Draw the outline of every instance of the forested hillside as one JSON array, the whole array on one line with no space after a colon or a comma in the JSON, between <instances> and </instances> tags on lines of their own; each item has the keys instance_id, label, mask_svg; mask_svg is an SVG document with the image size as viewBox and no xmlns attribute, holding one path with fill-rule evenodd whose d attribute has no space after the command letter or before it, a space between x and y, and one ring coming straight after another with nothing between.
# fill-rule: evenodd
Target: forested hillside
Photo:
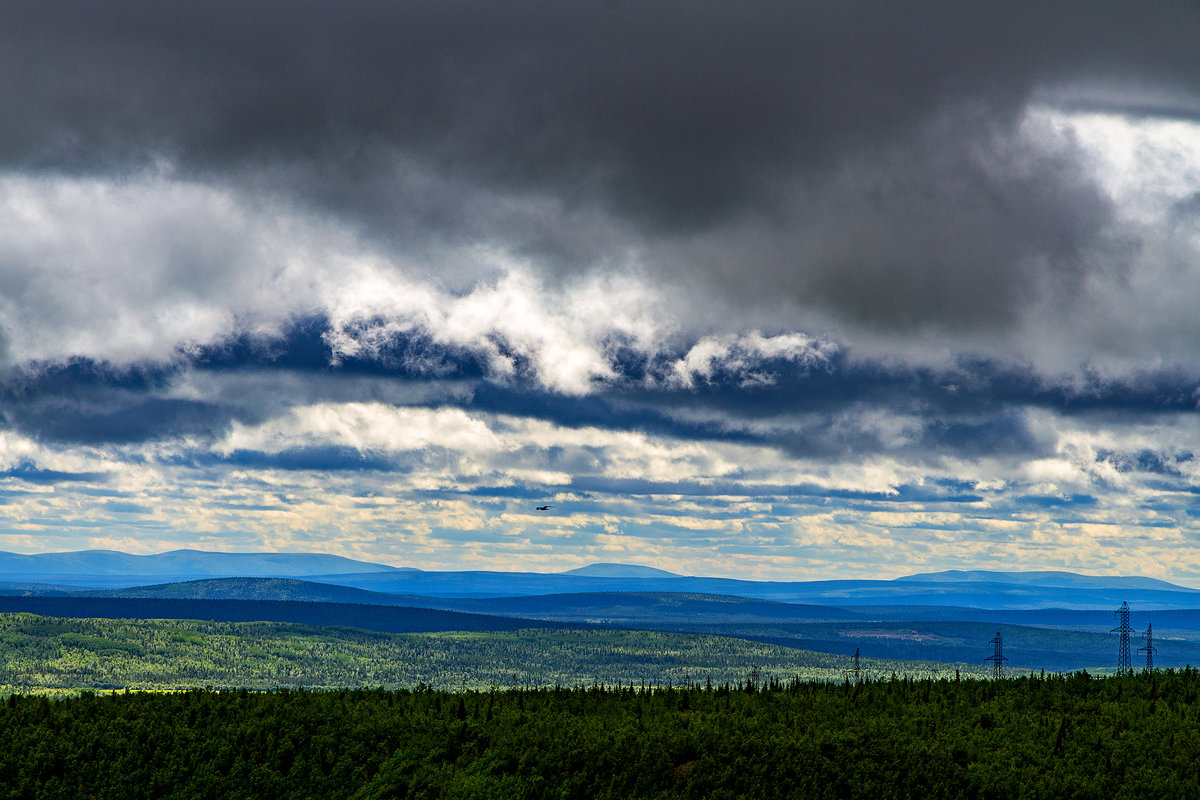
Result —
<instances>
[{"instance_id":1,"label":"forested hillside","mask_svg":"<svg viewBox=\"0 0 1200 800\"><path fill-rule=\"evenodd\" d=\"M183 689L197 687L413 687L422 684L448 689L524 686L633 683L663 686L711 680L736 682L752 675L841 681L851 666L846 657L717 636L642 631L540 630L390 634L347 628L317 628L293 624L147 620L62 619L22 614L0 614L0 692L68 692L80 689ZM932 676L985 672L983 664L959 665L863 659L865 674Z\"/></svg>"},{"instance_id":2,"label":"forested hillside","mask_svg":"<svg viewBox=\"0 0 1200 800\"><path fill-rule=\"evenodd\" d=\"M1119 800L1200 797L1199 675L1191 670L1095 680L1085 674L999 681L891 680L852 685L798 682L643 691L602 687L448 693L426 690L133 693L59 700L13 695L0 705L0 782L9 797L94 798L463 798L627 800L634 798L794 798L966 800L1021 797Z\"/></svg>"},{"instance_id":3,"label":"forested hillside","mask_svg":"<svg viewBox=\"0 0 1200 800\"><path fill-rule=\"evenodd\" d=\"M357 603L267 600L94 597L85 596L0 596L0 613L29 613L51 617L127 619L189 619L231 622L271 621L316 626L346 626L384 632L473 631L512 630L534 627L552 627L555 623L479 614L413 607L368 605Z\"/></svg>"}]
</instances>

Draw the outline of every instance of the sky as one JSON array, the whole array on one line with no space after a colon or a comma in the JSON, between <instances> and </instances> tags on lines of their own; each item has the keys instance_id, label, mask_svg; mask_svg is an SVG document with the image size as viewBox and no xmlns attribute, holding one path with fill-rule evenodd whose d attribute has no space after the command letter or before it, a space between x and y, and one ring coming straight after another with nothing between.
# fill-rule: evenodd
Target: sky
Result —
<instances>
[{"instance_id":1,"label":"sky","mask_svg":"<svg viewBox=\"0 0 1200 800\"><path fill-rule=\"evenodd\" d=\"M744 1L224 0L0 0L0 483L0 550L29 553L86 549L322 552L419 569L565 570L593 562L639 563L687 574L770 579L885 578L944 569L1062 569L1095 574L1142 574L1200 587L1200 7L1193 3Z\"/></svg>"}]
</instances>

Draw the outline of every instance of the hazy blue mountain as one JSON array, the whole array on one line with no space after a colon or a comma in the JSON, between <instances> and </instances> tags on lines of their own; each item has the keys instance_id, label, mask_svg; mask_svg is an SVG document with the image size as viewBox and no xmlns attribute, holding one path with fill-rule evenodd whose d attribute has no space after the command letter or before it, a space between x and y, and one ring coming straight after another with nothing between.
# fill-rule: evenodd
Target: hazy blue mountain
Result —
<instances>
[{"instance_id":1,"label":"hazy blue mountain","mask_svg":"<svg viewBox=\"0 0 1200 800\"><path fill-rule=\"evenodd\" d=\"M29 555L0 552L0 582L44 583L95 586L124 586L212 577L241 576L301 577L350 573L403 572L396 568L332 555L309 553L223 553L192 550L180 550L152 555L133 555L115 551L93 550Z\"/></svg>"},{"instance_id":2,"label":"hazy blue mountain","mask_svg":"<svg viewBox=\"0 0 1200 800\"><path fill-rule=\"evenodd\" d=\"M261 600L350 603L392 606L406 606L547 620L621 624L702 622L707 623L800 620L861 619L861 614L833 607L781 603L731 596L660 593L574 593L479 599L473 598L439 598L410 595L394 595L329 584L293 579L261 578L222 578L117 589L87 591L86 595L98 597Z\"/></svg>"},{"instance_id":3,"label":"hazy blue mountain","mask_svg":"<svg viewBox=\"0 0 1200 800\"><path fill-rule=\"evenodd\" d=\"M911 622L968 622L1077 629L1106 634L1115 625L1114 608L983 609L958 606L908 606L900 605L842 606L784 603L732 596L686 593L628 592L572 593L491 598L447 598L387 594L331 584L293 579L257 578L225 578L86 592L97 597L295 601L413 607L544 620L638 626L743 624L777 622L850 621ZM1135 605L1130 620L1139 633L1152 622L1158 635L1200 639L1200 610L1154 609ZM47 587L49 597L63 594L61 587ZM11 594L38 594L34 586L29 591Z\"/></svg>"},{"instance_id":4,"label":"hazy blue mountain","mask_svg":"<svg viewBox=\"0 0 1200 800\"><path fill-rule=\"evenodd\" d=\"M290 578L233 577L205 579L103 590L87 590L85 595L96 597L253 600L340 603L395 606L436 607L412 601L422 599L370 591L349 587Z\"/></svg>"},{"instance_id":5,"label":"hazy blue mountain","mask_svg":"<svg viewBox=\"0 0 1200 800\"><path fill-rule=\"evenodd\" d=\"M452 598L483 598L583 592L634 591L688 591L683 582L694 580L680 577L604 577L555 573L473 571L455 572L424 571L420 572L367 573L326 576L313 576L308 579L390 593ZM739 594L735 592L714 592L728 594Z\"/></svg>"},{"instance_id":6,"label":"hazy blue mountain","mask_svg":"<svg viewBox=\"0 0 1200 800\"><path fill-rule=\"evenodd\" d=\"M521 596L506 598L440 600L458 610L481 612L560 621L615 625L679 624L690 623L720 624L738 622L860 619L857 613L834 607L783 603L730 596L684 593L638 592L603 592Z\"/></svg>"},{"instance_id":7,"label":"hazy blue mountain","mask_svg":"<svg viewBox=\"0 0 1200 800\"><path fill-rule=\"evenodd\" d=\"M1051 608L1100 609L1117 607L1124 601L1143 608L1200 608L1200 592L1180 587L1170 589L1142 588L1117 581L1112 585L1088 586L1045 586L1029 583L912 580L764 582L698 577L598 577L552 573L505 573L480 571L476 572L397 572L317 576L310 579L387 593L449 598L488 598L551 594L621 592L661 592L736 596L777 602L832 606L958 606L991 609L1028 609Z\"/></svg>"},{"instance_id":8,"label":"hazy blue mountain","mask_svg":"<svg viewBox=\"0 0 1200 800\"><path fill-rule=\"evenodd\" d=\"M725 635L813 651L850 655L856 649L873 658L980 662L990 654L990 638L1001 630L1012 666L1022 669L1109 669L1116 661L1117 637L1109 631L1115 623L1113 609L990 609L947 606L822 606L693 593L575 593L487 598L443 598L388 595L332 584L277 578L231 578L202 580L93 593L89 596L0 597L0 611L25 611L51 616L62 616L296 622L310 625L343 626L391 632L504 630L542 626L595 626ZM1134 647L1141 646L1143 627L1153 623L1158 649L1156 665L1171 666L1200 663L1200 610L1155 609L1134 605L1131 621L1135 628Z\"/></svg>"},{"instance_id":9,"label":"hazy blue mountain","mask_svg":"<svg viewBox=\"0 0 1200 800\"><path fill-rule=\"evenodd\" d=\"M59 617L123 619L186 619L231 622L267 621L293 623L316 626L340 626L392 633L454 631L490 631L529 628L563 627L552 622L423 608L338 603L218 599L130 598L106 597L26 597L0 596L0 612L20 612Z\"/></svg>"},{"instance_id":10,"label":"hazy blue mountain","mask_svg":"<svg viewBox=\"0 0 1200 800\"><path fill-rule=\"evenodd\" d=\"M1113 624L1103 612L1028 611L1024 612L981 612L998 618L985 620L890 620L818 618L739 621L734 610L725 617L702 615L705 604L758 609L784 605L708 597L639 595L621 598L574 595L561 600L576 603L576 610L608 608L642 620L554 621L426 608L345 603L219 599L84 597L0 597L0 612L26 612L49 616L108 618L194 619L233 622L254 621L287 622L316 626L340 626L387 632L490 631L543 627L614 627L722 635L819 652L849 655L857 648L868 658L980 663L992 653L990 640L996 631L1002 632L1011 666L1020 670L1111 669L1115 664L1118 639L1103 626ZM1200 611L1184 612L1143 612L1134 623L1154 622L1157 635L1156 665L1178 667L1200 661ZM1016 624L999 620L1002 614L1023 615L1028 623L1068 614L1071 622L1085 623L1069 629ZM498 604L509 612L544 598L526 597ZM846 614L848 610L799 608L801 614ZM1167 632L1180 625L1192 626L1189 637L1173 636ZM683 620L674 620L662 609L674 605L684 614ZM488 605L491 601L449 600L444 602Z\"/></svg>"},{"instance_id":11,"label":"hazy blue mountain","mask_svg":"<svg viewBox=\"0 0 1200 800\"><path fill-rule=\"evenodd\" d=\"M589 577L616 578L673 578L681 576L674 573L652 567L614 563L595 563L582 567L566 571L559 574Z\"/></svg>"},{"instance_id":12,"label":"hazy blue mountain","mask_svg":"<svg viewBox=\"0 0 1200 800\"><path fill-rule=\"evenodd\" d=\"M1184 609L1200 607L1200 591L1149 578L1077 575L1063 572L1008 572L960 571L911 576L894 580L843 580L788 582L681 576L652 568L628 565L598 564L562 573L497 572L492 571L438 572L385 566L328 555L305 553L216 553L182 550L150 556L137 556L109 551L53 553L30 556L0 553L0 582L83 586L95 589L127 587L223 577L295 578L387 594L449 599L477 599L559 594L629 592L732 596L772 602L818 606L957 606L984 609L1116 609L1124 600L1139 608Z\"/></svg>"},{"instance_id":13,"label":"hazy blue mountain","mask_svg":"<svg viewBox=\"0 0 1200 800\"><path fill-rule=\"evenodd\" d=\"M992 583L1049 587L1078 588L1146 589L1200 593L1200 590L1180 586L1156 579L1138 576L1096 576L1057 571L1006 572L978 570L952 570L918 574L895 579L900 582L952 583L960 582L971 583Z\"/></svg>"},{"instance_id":14,"label":"hazy blue mountain","mask_svg":"<svg viewBox=\"0 0 1200 800\"><path fill-rule=\"evenodd\" d=\"M57 596L77 595L80 587L62 584L15 582L0 582L0 595L9 596Z\"/></svg>"}]
</instances>

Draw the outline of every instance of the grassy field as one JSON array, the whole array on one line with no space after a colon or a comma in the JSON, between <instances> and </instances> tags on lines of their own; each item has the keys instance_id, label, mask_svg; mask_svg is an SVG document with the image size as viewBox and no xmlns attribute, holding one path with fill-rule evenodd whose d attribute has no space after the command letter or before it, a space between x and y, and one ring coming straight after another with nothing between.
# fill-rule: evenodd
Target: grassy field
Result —
<instances>
[{"instance_id":1,"label":"grassy field","mask_svg":"<svg viewBox=\"0 0 1200 800\"><path fill-rule=\"evenodd\" d=\"M207 687L412 688L421 684L449 690L503 687L644 684L656 686L681 686L690 683L735 683L766 678L845 681L851 665L847 657L719 636L639 631L579 630L529 630L496 632L385 634L346 628L321 628L281 623L226 623L191 621L71 619L4 613L0 617L0 693L54 693L90 689L170 690ZM950 677L987 674L982 665L862 659L864 676Z\"/></svg>"}]
</instances>

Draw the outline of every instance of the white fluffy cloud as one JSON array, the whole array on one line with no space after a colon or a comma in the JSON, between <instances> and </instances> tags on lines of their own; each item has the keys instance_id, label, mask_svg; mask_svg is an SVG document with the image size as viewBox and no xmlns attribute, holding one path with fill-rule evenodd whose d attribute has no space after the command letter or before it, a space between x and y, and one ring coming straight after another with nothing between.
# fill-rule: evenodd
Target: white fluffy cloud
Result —
<instances>
[{"instance_id":1,"label":"white fluffy cloud","mask_svg":"<svg viewBox=\"0 0 1200 800\"><path fill-rule=\"evenodd\" d=\"M410 407L349 401L287 407L257 424L237 423L217 442L184 439L123 447L57 447L8 433L0 441L1 490L8 523L0 549L34 550L109 547L151 553L186 544L211 549L314 549L417 567L567 568L589 560L632 560L699 573L793 579L907 574L916 570L989 564L1006 568L1131 569L1142 558L1141 572L1193 583L1200 569L1182 513L1200 479L1190 453L1200 450L1200 435L1189 419L1166 418L1098 428L1085 418L1030 411L1030 425L1053 442L1047 457L947 460L937 468L888 457L849 456L836 461L796 458L769 444L699 441L641 432L567 426L518 416L475 412L453 407ZM240 458L332 449L381 456L394 467L352 471L289 467ZM1165 438L1175 443L1165 455L1176 491L1163 490L1164 466L1145 459L1160 452ZM39 469L76 475L69 483L45 481ZM905 429L909 421L883 419L880 411L875 427ZM536 514L534 504L554 504L554 514ZM1136 558L1125 546L1136 535Z\"/></svg>"},{"instance_id":2,"label":"white fluffy cloud","mask_svg":"<svg viewBox=\"0 0 1200 800\"><path fill-rule=\"evenodd\" d=\"M468 351L483 359L496 379L515 374L519 362L528 364L529 377L546 388L569 394L585 394L593 383L613 377L610 348L621 344L653 353L676 326L654 290L630 276L595 274L564 285L538 279L536 266L520 262L485 244L466 246L436 257L473 261L477 273L489 277L459 292L428 276L431 267L357 239L347 226L314 217L277 202L253 200L235 190L173 179L169 173L146 174L123 181L58 176L33 178L11 173L0 177L0 216L11 222L0 233L0 323L8 363L89 358L123 364L145 359L170 361L183 351L242 333L270 336L296 317L317 316L330 320L326 340L333 363L348 356L375 358L400 335L420 334L435 343Z\"/></svg>"},{"instance_id":3,"label":"white fluffy cloud","mask_svg":"<svg viewBox=\"0 0 1200 800\"><path fill-rule=\"evenodd\" d=\"M1109 249L1095 253L1086 268L1087 278L1074 302L1063 309L1028 309L1016 345L1048 374L1073 374L1083 365L1113 376L1175 366L1200 375L1200 317L1195 312L1193 299L1200 296L1200 124L1192 119L1136 118L1110 113L1065 112L1047 108L1034 108L1030 116L1078 145L1088 171L1110 197L1116 215Z\"/></svg>"},{"instance_id":4,"label":"white fluffy cloud","mask_svg":"<svg viewBox=\"0 0 1200 800\"><path fill-rule=\"evenodd\" d=\"M2 173L0 181L0 331L8 364L86 357L121 363L172 359L182 351L246 332L269 335L299 317L328 319L326 341L331 359L376 357L401 337L419 335L438 345L468 351L484 363L495 380L518 374L556 392L581 396L614 377L616 350L629 347L646 357L675 356L665 375L678 387L693 387L719 370L740 375L748 385L770 378L756 369L757 360L782 359L817 364L834 352L936 363L967 351L1030 365L1059 380L1093 368L1116 376L1166 365L1200 373L1200 324L1191 303L1200 290L1200 125L1190 121L1063 111L1040 105L1027 112L1023 148L1070 149L1075 165L1104 192L1114 211L1112 223L1072 269L1069 285L1058 286L1049 265L1025 264L1032 281L1050 281L1021 307L1011 328L959 332L952 340L937 326L887 330L828 317L819 295L733 307L681 288L690 266L725 258L732 283L756 280L735 274L741 261L774 258L762 227L739 219L690 239L617 239L586 268L563 269L552 253L514 254L514 242L482 230L477 239L455 239L408 249L401 242L366 237L350 220L303 209L280 195L254 193L256 183L205 183L180 177L166 166L117 178ZM819 265L802 263L815 242L798 240L790 268L800 277ZM949 290L941 283L903 289L933 295ZM414 365L436 375L438 364Z\"/></svg>"},{"instance_id":5,"label":"white fluffy cloud","mask_svg":"<svg viewBox=\"0 0 1200 800\"><path fill-rule=\"evenodd\" d=\"M497 259L501 276L462 294L445 293L395 273L368 267L344 277L329 309L331 328L326 338L334 357L377 356L399 337L422 332L438 344L459 348L481 355L496 378L516 375L518 358L529 361L533 378L548 389L569 394L587 394L595 382L615 377L609 347L615 342L626 343L653 353L671 330L672 320L655 315L655 293L629 277L597 276L563 287L551 287L536 280L525 266ZM482 253L479 258L497 258Z\"/></svg>"},{"instance_id":6,"label":"white fluffy cloud","mask_svg":"<svg viewBox=\"0 0 1200 800\"><path fill-rule=\"evenodd\" d=\"M10 363L83 357L125 363L143 359L170 360L181 347L212 342L232 333L241 325L270 327L317 302L314 264L322 256L317 246L325 232L311 221L272 212L220 188L173 180L167 175L149 175L123 180L55 176L34 178L11 173L0 176L0 216L9 221L0 232L0 322Z\"/></svg>"},{"instance_id":7,"label":"white fluffy cloud","mask_svg":"<svg viewBox=\"0 0 1200 800\"><path fill-rule=\"evenodd\" d=\"M670 382L685 388L693 388L697 383L712 379L718 370L733 374L743 387L772 383L774 378L761 367L764 359L798 363L805 366L825 366L837 349L832 343L817 340L802 334L782 334L775 336L764 336L761 332L755 331L745 335L705 336L694 344L684 356L673 363L669 375Z\"/></svg>"}]
</instances>

